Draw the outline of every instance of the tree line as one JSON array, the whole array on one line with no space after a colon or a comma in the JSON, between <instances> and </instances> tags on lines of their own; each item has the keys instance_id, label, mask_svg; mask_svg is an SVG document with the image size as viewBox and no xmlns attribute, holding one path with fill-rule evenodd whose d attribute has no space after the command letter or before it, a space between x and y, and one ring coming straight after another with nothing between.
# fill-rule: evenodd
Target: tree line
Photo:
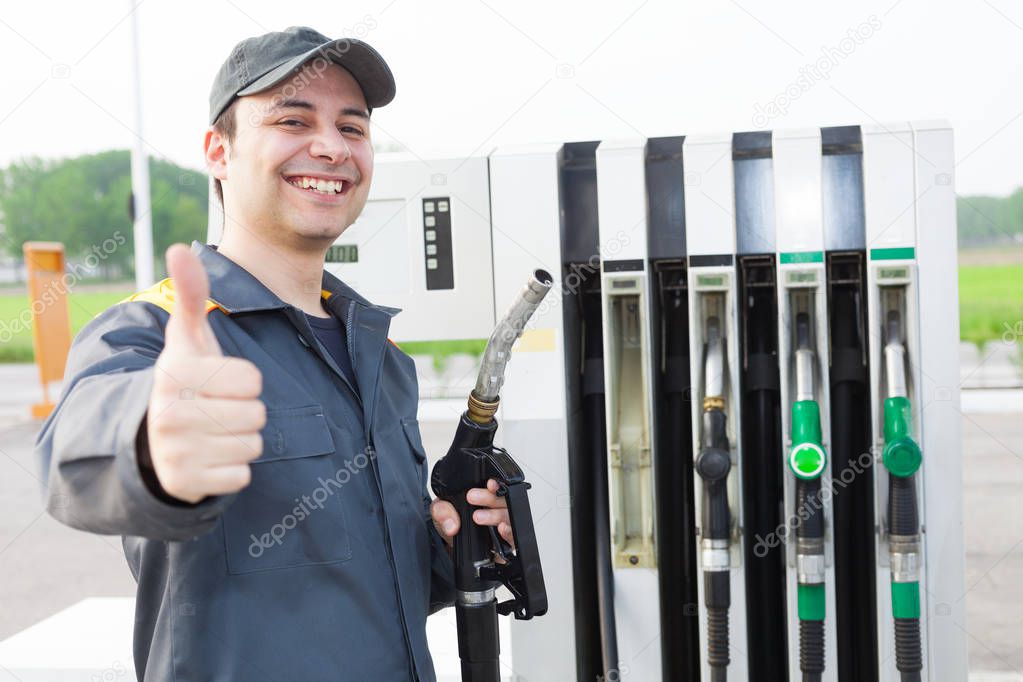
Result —
<instances>
[{"instance_id":1,"label":"tree line","mask_svg":"<svg viewBox=\"0 0 1023 682\"><path fill-rule=\"evenodd\" d=\"M73 263L83 261L98 245L116 242L119 246L103 258L96 274L105 279L124 279L133 277L134 244L130 202L131 192L130 154L128 150L112 150L99 153L58 160L46 160L35 157L18 160L0 171L0 247L16 259L22 258L22 244L26 241L58 241L64 243L66 260ZM156 272L162 272L162 254L170 244L205 238L207 223L208 184L205 174L161 159L149 158L151 209Z\"/></svg>"},{"instance_id":2,"label":"tree line","mask_svg":"<svg viewBox=\"0 0 1023 682\"><path fill-rule=\"evenodd\" d=\"M1023 242L1023 188L1019 188L1007 197L983 196L959 196L957 200L957 220L960 247L995 245Z\"/></svg>"}]
</instances>

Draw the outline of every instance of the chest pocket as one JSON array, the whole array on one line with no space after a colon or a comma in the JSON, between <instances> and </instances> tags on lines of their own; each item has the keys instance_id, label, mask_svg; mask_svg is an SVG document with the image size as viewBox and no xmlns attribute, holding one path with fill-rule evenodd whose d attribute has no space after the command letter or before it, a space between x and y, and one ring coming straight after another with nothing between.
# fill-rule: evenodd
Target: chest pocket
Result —
<instances>
[{"instance_id":1,"label":"chest pocket","mask_svg":"<svg viewBox=\"0 0 1023 682\"><path fill-rule=\"evenodd\" d=\"M263 454L251 464L252 475L251 484L241 491L223 515L225 547L229 572L234 574L347 561L352 553L344 511L342 483L336 479L335 446L321 406L311 405L301 407L269 410L263 432Z\"/></svg>"}]
</instances>

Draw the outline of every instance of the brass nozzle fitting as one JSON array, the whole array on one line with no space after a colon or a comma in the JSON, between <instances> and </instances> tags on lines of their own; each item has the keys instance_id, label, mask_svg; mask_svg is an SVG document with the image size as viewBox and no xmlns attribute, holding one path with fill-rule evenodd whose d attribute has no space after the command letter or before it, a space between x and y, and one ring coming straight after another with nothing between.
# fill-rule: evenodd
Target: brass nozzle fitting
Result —
<instances>
[{"instance_id":1,"label":"brass nozzle fitting","mask_svg":"<svg viewBox=\"0 0 1023 682\"><path fill-rule=\"evenodd\" d=\"M468 401L468 414L470 419L475 422L481 424L487 424L493 421L493 416L497 411L499 403L499 399L489 402L479 400L473 391L470 395Z\"/></svg>"},{"instance_id":2,"label":"brass nozzle fitting","mask_svg":"<svg viewBox=\"0 0 1023 682\"><path fill-rule=\"evenodd\" d=\"M712 409L724 410L725 406L725 399L721 396L706 396L703 401L703 408L704 412L714 410Z\"/></svg>"}]
</instances>

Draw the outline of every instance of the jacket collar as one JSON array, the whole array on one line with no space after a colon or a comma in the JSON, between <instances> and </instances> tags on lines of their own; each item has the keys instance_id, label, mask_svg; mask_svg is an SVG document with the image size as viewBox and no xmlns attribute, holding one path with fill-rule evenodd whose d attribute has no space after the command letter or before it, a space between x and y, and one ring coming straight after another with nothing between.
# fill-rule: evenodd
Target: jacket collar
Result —
<instances>
[{"instance_id":1,"label":"jacket collar","mask_svg":"<svg viewBox=\"0 0 1023 682\"><path fill-rule=\"evenodd\" d=\"M263 311L287 308L289 304L283 301L259 280L245 269L217 251L216 247L195 241L192 247L207 271L210 284L210 298L228 314L246 312ZM336 277L324 270L322 280L322 296L328 299L337 296L367 308L377 310L391 317L400 312L399 308L374 305Z\"/></svg>"}]
</instances>

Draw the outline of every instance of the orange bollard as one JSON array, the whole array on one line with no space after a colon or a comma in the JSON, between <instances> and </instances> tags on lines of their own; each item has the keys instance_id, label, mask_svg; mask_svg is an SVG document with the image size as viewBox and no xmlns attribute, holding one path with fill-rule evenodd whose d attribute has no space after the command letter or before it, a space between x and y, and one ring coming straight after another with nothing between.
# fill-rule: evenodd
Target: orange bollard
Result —
<instances>
[{"instance_id":1,"label":"orange bollard","mask_svg":"<svg viewBox=\"0 0 1023 682\"><path fill-rule=\"evenodd\" d=\"M64 280L65 269L64 246L58 242L25 242L23 248L27 272L29 301L31 310L34 352L43 392L43 402L32 405L32 416L37 419L46 418L55 407L49 398L48 383L63 380L66 361L71 342L70 321L67 299L67 290Z\"/></svg>"}]
</instances>

